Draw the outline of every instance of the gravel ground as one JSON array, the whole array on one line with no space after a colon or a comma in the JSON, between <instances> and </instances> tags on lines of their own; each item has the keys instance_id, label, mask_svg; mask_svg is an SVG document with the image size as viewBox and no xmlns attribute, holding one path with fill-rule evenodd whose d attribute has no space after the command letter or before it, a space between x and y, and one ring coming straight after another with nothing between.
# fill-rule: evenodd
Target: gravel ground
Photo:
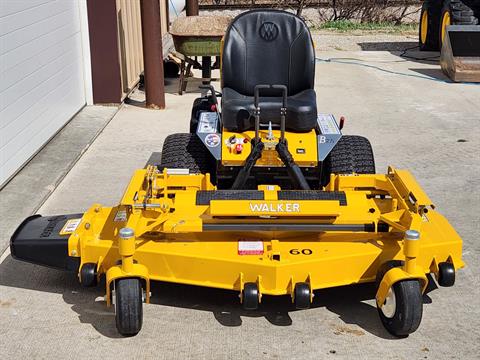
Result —
<instances>
[{"instance_id":1,"label":"gravel ground","mask_svg":"<svg viewBox=\"0 0 480 360\"><path fill-rule=\"evenodd\" d=\"M356 51L360 50L367 51L400 51L417 47L418 36L412 33L406 34L385 34L361 31L341 32L323 30L321 31L313 31L312 35L315 45L316 50L323 51L335 50L342 51Z\"/></svg>"}]
</instances>

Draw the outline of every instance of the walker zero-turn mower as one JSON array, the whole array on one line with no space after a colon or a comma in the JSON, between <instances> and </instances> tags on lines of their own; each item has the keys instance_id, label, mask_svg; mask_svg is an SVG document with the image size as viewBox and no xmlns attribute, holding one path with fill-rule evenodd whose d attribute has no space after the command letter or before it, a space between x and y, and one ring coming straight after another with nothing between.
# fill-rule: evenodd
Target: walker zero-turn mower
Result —
<instances>
[{"instance_id":1,"label":"walker zero-turn mower","mask_svg":"<svg viewBox=\"0 0 480 360\"><path fill-rule=\"evenodd\" d=\"M377 282L376 300L381 321L387 330L396 336L405 336L417 329L422 318L422 297L432 272L441 286L453 286L456 269L462 268L462 240L445 218L434 210L434 205L409 172L390 167L386 174L375 174L373 153L367 138L341 135L342 120L339 125L331 114L317 114L314 86L315 53L309 29L301 19L287 12L261 10L244 13L233 20L223 39L221 113L214 88L194 103L190 133L169 135L164 143L161 164L136 171L119 204L113 208L95 204L86 213L44 217L37 215L27 218L11 237L12 257L38 264L76 271L82 285L93 286L105 275L107 305L114 304L118 331L124 335L137 334L142 327L142 303L150 301L150 284L152 280L211 287L237 291L243 307L249 310L257 309L264 296L289 295L296 309L308 309L312 302L314 290L367 282Z\"/></svg>"}]
</instances>

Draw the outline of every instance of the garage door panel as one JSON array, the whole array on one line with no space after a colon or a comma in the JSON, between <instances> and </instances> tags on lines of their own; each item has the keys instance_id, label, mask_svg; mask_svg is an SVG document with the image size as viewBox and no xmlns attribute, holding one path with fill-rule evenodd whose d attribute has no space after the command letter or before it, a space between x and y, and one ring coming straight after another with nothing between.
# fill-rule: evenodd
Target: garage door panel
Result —
<instances>
[{"instance_id":1,"label":"garage door panel","mask_svg":"<svg viewBox=\"0 0 480 360\"><path fill-rule=\"evenodd\" d=\"M29 159L32 155L29 148L34 145L39 148L54 135L57 131L61 129L65 123L65 118L69 119L76 114L75 107L79 107L78 99L84 91L80 88L73 88L63 85L48 95L45 100L49 105L54 104L57 106L49 106L42 111L32 122L10 145L5 147L1 152L5 155L4 159L0 159L0 168L7 168L11 165L19 162L23 163ZM78 82L81 79L75 79L76 75L72 75L71 79Z\"/></svg>"},{"instance_id":2,"label":"garage door panel","mask_svg":"<svg viewBox=\"0 0 480 360\"><path fill-rule=\"evenodd\" d=\"M7 89L13 86L21 79L23 79L33 74L37 71L41 71L46 66L64 53L69 51L72 47L71 43L72 39L69 37L51 46L46 48L41 52L21 63L14 66L0 75L1 80L0 83L0 92L3 92Z\"/></svg>"},{"instance_id":3,"label":"garage door panel","mask_svg":"<svg viewBox=\"0 0 480 360\"><path fill-rule=\"evenodd\" d=\"M17 16L21 13L27 11L31 9L35 9L39 7L44 4L51 2L57 2L50 0L2 0L2 7L0 16L8 16L16 14ZM71 0L66 0L69 1Z\"/></svg>"},{"instance_id":4,"label":"garage door panel","mask_svg":"<svg viewBox=\"0 0 480 360\"><path fill-rule=\"evenodd\" d=\"M75 34L80 32L80 24L78 19L71 19L71 21L49 33L45 34L26 44L18 47L0 56L0 61L2 64L2 71L9 71L9 69L27 60L35 57L46 48L50 47L70 37Z\"/></svg>"},{"instance_id":5,"label":"garage door panel","mask_svg":"<svg viewBox=\"0 0 480 360\"><path fill-rule=\"evenodd\" d=\"M13 122L10 122L2 131L2 144L0 151L5 152L7 157L12 156L22 143L27 142L35 133L40 125L50 121L43 115L51 111L63 111L64 106L73 106L77 109L82 104L64 104L61 99L65 93L74 88L72 84L79 83L79 79L74 76L78 73L77 69L80 64L78 61L64 68L54 76L49 79L40 86L38 91L33 92L32 95L41 96L17 119Z\"/></svg>"},{"instance_id":6,"label":"garage door panel","mask_svg":"<svg viewBox=\"0 0 480 360\"><path fill-rule=\"evenodd\" d=\"M72 2L68 1L64 3L70 5L60 13L55 15L50 15L41 21L37 22L4 35L0 37L0 41L2 41L4 45L0 50L0 54L4 54L20 46L27 46L30 42L34 41L44 35L52 32L59 28L64 27L75 14L76 12Z\"/></svg>"},{"instance_id":7,"label":"garage door panel","mask_svg":"<svg viewBox=\"0 0 480 360\"><path fill-rule=\"evenodd\" d=\"M79 0L0 0L0 39L1 43L0 70L0 186L3 184L85 105L85 87L81 29L80 22Z\"/></svg>"},{"instance_id":8,"label":"garage door panel","mask_svg":"<svg viewBox=\"0 0 480 360\"><path fill-rule=\"evenodd\" d=\"M2 100L0 104L0 116L2 119L0 127L3 127L3 123L11 123L18 115L18 109L22 109L22 101L34 102L42 94L38 94L40 89L50 85L50 79L60 72L66 67L78 60L78 50L70 47L67 51L63 53L44 66L39 68L33 73L23 78L12 86L6 89L2 93Z\"/></svg>"},{"instance_id":9,"label":"garage door panel","mask_svg":"<svg viewBox=\"0 0 480 360\"><path fill-rule=\"evenodd\" d=\"M41 148L51 137L54 134L64 126L65 119L66 117L70 118L75 115L76 112L71 112L72 106L80 94L79 92L72 91L63 98L65 111L56 114L54 111L50 111L45 114L45 118L49 118L50 122L43 125L40 129L29 141L29 142L20 149L4 163L1 167L6 173L14 173L17 169L19 163L22 164L29 160L32 155L31 151L29 147L34 146L37 148Z\"/></svg>"},{"instance_id":10,"label":"garage door panel","mask_svg":"<svg viewBox=\"0 0 480 360\"><path fill-rule=\"evenodd\" d=\"M44 2L37 6L23 10L21 16L15 16L15 14L1 17L0 20L0 27L2 30L2 34L7 34L13 31L23 28L52 16L54 16L72 7L72 1L68 0L64 1L59 0L55 1L41 0Z\"/></svg>"}]
</instances>

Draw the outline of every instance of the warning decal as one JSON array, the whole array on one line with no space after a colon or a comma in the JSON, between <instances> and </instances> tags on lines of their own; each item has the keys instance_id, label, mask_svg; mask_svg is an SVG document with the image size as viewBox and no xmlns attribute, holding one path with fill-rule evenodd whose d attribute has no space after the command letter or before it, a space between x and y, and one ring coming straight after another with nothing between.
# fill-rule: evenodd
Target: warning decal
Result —
<instances>
[{"instance_id":1,"label":"warning decal","mask_svg":"<svg viewBox=\"0 0 480 360\"><path fill-rule=\"evenodd\" d=\"M77 228L81 222L82 219L80 218L76 219L69 219L64 226L60 232L60 235L70 234L74 232Z\"/></svg>"},{"instance_id":2,"label":"warning decal","mask_svg":"<svg viewBox=\"0 0 480 360\"><path fill-rule=\"evenodd\" d=\"M257 241L239 240L238 243L238 255L263 255L264 251L263 241Z\"/></svg>"}]
</instances>

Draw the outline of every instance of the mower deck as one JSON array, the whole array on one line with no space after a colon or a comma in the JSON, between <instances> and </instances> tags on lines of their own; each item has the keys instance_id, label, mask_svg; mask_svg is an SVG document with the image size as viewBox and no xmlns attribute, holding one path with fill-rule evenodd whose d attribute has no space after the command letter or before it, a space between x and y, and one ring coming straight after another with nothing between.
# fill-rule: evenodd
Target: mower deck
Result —
<instances>
[{"instance_id":1,"label":"mower deck","mask_svg":"<svg viewBox=\"0 0 480 360\"><path fill-rule=\"evenodd\" d=\"M327 191L283 191L275 186L263 186L258 190L215 190L206 175L193 175L166 169L162 172L152 167L136 172L118 207L93 206L82 216L53 217L54 227L47 218L33 217L22 224L12 238L12 253L16 258L28 252L30 258L26 260L57 267L77 259L81 269L84 264L95 264L97 277L106 272L108 303L112 280L124 277L138 277L145 280L147 288L150 280L157 280L242 291L245 283L257 283L259 295L293 295L295 283L306 282L312 290L375 280L380 265L393 259L406 261L402 277L420 279L425 287L427 273L438 273L438 263L449 262L457 269L464 265L461 259L462 241L444 217L435 211L431 202L408 172L392 169L385 175L333 175ZM421 238L413 256L406 256L407 249L404 231L414 229L420 232ZM51 263L42 255L50 251L54 242L59 246L62 238L65 249L63 260ZM131 240L119 239L121 228L133 228L134 236ZM50 226L52 232L60 232L51 242L44 232ZM124 265L127 259L132 263L130 267Z\"/></svg>"}]
</instances>

